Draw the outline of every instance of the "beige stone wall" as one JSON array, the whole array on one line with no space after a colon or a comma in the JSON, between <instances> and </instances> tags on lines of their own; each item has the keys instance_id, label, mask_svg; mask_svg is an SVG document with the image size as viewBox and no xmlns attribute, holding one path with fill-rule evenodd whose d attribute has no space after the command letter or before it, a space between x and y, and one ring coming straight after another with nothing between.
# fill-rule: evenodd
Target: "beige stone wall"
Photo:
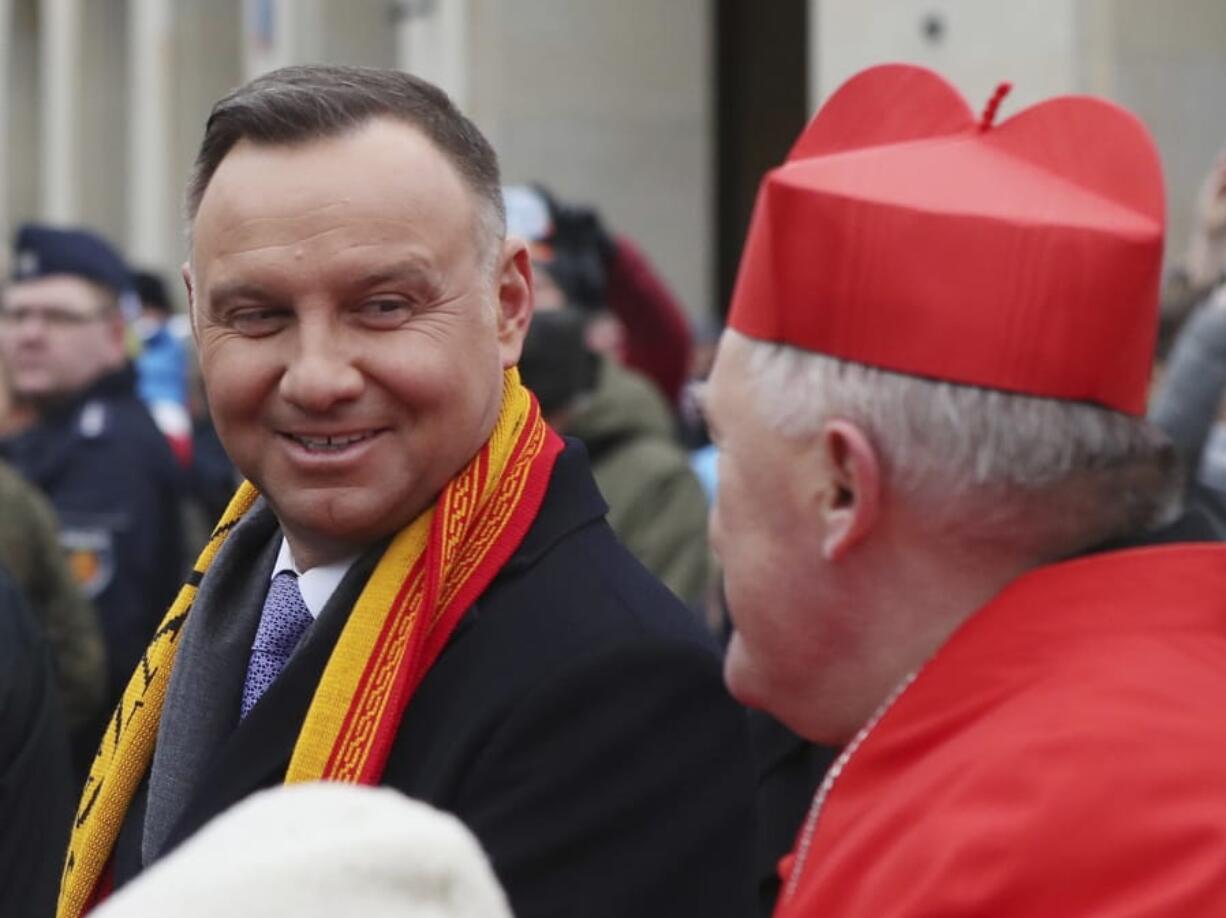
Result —
<instances>
[{"instance_id":1,"label":"beige stone wall","mask_svg":"<svg viewBox=\"0 0 1226 918\"><path fill-rule=\"evenodd\" d=\"M871 64L893 61L916 63L933 68L955 83L977 111L982 108L1000 81L1010 80L1014 88L999 112L1002 118L1038 99L1075 90L1077 81L1076 61L1075 0L843 0L814 0L811 18L810 96L812 109L849 76ZM937 38L928 36L925 27L931 18L944 26Z\"/></svg>"},{"instance_id":2,"label":"beige stone wall","mask_svg":"<svg viewBox=\"0 0 1226 918\"><path fill-rule=\"evenodd\" d=\"M178 268L186 254L183 212L183 193L209 110L216 100L242 82L242 54L239 23L240 0L175 0L170 25L170 44L175 65L170 71L168 159L168 182L164 220L170 234L162 264L181 302L183 297L178 280Z\"/></svg>"},{"instance_id":3,"label":"beige stone wall","mask_svg":"<svg viewBox=\"0 0 1226 918\"><path fill-rule=\"evenodd\" d=\"M3 140L6 155L7 211L0 220L0 229L4 234L0 248L6 248L10 234L20 222L34 218L38 215L40 163L38 140L40 132L39 91L37 53L38 10L36 0L14 0L12 11L12 31L9 39L7 126Z\"/></svg>"},{"instance_id":4,"label":"beige stone wall","mask_svg":"<svg viewBox=\"0 0 1226 918\"><path fill-rule=\"evenodd\" d=\"M566 198L595 203L615 227L637 238L693 313L712 309L714 230L714 3L695 0L432 0L463 26L459 48L463 102L500 151L508 180L544 179ZM813 105L850 73L874 61L892 59L924 62L951 76L977 107L1003 78L1016 84L1002 115L1043 96L1078 90L1101 92L1135 109L1155 133L1167 167L1174 251L1183 245L1194 187L1226 137L1226 4L1220 0L1025 0L811 0L810 89ZM243 0L166 0L169 9L167 137L150 139L166 148L166 188L157 205L168 235L161 266L171 271L184 253L179 233L181 192L209 105L251 71L254 54L244 38ZM127 86L125 25L132 0L83 0L78 168L72 203L78 222L89 222L124 241L131 231L129 160L124 131L133 103ZM39 184L50 160L40 147L39 29L39 0L11 0L8 45L0 229L41 215ZM391 4L382 0L275 0L279 15L292 17L281 54L291 60L324 60L389 66L406 60ZM945 26L938 41L925 36L924 17L936 15ZM413 9L430 11L431 2L414 0Z\"/></svg>"},{"instance_id":5,"label":"beige stone wall","mask_svg":"<svg viewBox=\"0 0 1226 918\"><path fill-rule=\"evenodd\" d=\"M396 35L388 0L347 0L342 3L333 2L325 4L320 11L321 27L321 45L318 60L331 63L364 65L389 68L397 65Z\"/></svg>"},{"instance_id":6,"label":"beige stone wall","mask_svg":"<svg viewBox=\"0 0 1226 918\"><path fill-rule=\"evenodd\" d=\"M665 278L693 311L711 308L712 240L711 4L703 0L467 0L464 74L468 107L501 151L508 180L543 179L565 197L598 205L614 227L637 238L656 261ZM172 272L183 251L179 234L181 193L209 104L260 65L244 38L242 0L169 0L168 114L164 144L169 165L157 221L171 227L159 267ZM127 0L87 0L81 6L81 85L77 184L72 206L78 221L92 224L122 243L130 233L128 182L143 180L128 173L126 45ZM397 62L397 33L390 5L382 0L276 0L283 42L268 60L320 60L390 66ZM39 217L38 178L43 158L38 148L37 2L17 0L11 31L7 176L9 218Z\"/></svg>"},{"instance_id":7,"label":"beige stone wall","mask_svg":"<svg viewBox=\"0 0 1226 918\"><path fill-rule=\"evenodd\" d=\"M470 112L498 148L507 181L542 180L564 198L596 204L612 226L638 240L691 313L713 308L713 148L711 46L711 5L703 0L519 0L470 0Z\"/></svg>"},{"instance_id":8,"label":"beige stone wall","mask_svg":"<svg viewBox=\"0 0 1226 918\"><path fill-rule=\"evenodd\" d=\"M1220 0L1181 0L1174 4L1149 0L935 0L812 0L811 97L814 105L857 69L880 61L901 60L929 65L950 77L978 108L1001 78L1013 81L1014 90L1001 111L1002 117L1042 97L1073 92L1090 92L1111 98L1134 111L1151 129L1162 155L1167 182L1169 222L1168 255L1178 256L1184 246L1196 187L1219 149L1226 145L1226 4ZM926 16L941 16L946 26L941 41L926 39L922 26Z\"/></svg>"},{"instance_id":9,"label":"beige stone wall","mask_svg":"<svg viewBox=\"0 0 1226 918\"><path fill-rule=\"evenodd\" d=\"M79 76L77 171L79 176L78 222L97 230L110 239L124 240L127 230L125 212L129 177L127 166L127 19L126 0L88 0L81 5L82 51Z\"/></svg>"},{"instance_id":10,"label":"beige stone wall","mask_svg":"<svg viewBox=\"0 0 1226 918\"><path fill-rule=\"evenodd\" d=\"M1158 3L1147 0L1097 0L1101 8L1094 26L1109 50L1104 61L1100 60L1093 89L1115 99L1138 114L1154 134L1164 162L1167 186L1169 232L1168 257L1179 257L1186 243L1195 191L1218 151L1226 147L1226 3L1221 0L1180 0L1176 3Z\"/></svg>"}]
</instances>

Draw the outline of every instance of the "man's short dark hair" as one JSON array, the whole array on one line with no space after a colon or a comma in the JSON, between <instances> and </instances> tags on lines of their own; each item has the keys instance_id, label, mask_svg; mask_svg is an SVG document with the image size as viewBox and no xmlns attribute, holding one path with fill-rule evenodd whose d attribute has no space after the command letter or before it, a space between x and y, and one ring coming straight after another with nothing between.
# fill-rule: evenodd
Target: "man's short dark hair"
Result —
<instances>
[{"instance_id":1,"label":"man's short dark hair","mask_svg":"<svg viewBox=\"0 0 1226 918\"><path fill-rule=\"evenodd\" d=\"M401 71L361 67L321 65L283 67L256 78L218 101L210 113L187 190L187 218L194 219L206 190L219 164L241 139L264 145L295 145L342 135L380 116L401 121L421 131L452 164L477 198L479 211L494 235L500 238L506 225L498 162L494 150L478 128L463 115L443 91L419 78Z\"/></svg>"}]
</instances>

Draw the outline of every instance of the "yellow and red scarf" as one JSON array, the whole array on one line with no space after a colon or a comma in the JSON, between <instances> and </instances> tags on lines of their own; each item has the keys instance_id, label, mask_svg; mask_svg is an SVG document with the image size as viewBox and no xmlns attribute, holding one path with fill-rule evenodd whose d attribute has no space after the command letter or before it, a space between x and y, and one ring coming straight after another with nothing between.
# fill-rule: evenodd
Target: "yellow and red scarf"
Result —
<instances>
[{"instance_id":1,"label":"yellow and red scarf","mask_svg":"<svg viewBox=\"0 0 1226 918\"><path fill-rule=\"evenodd\" d=\"M442 491L436 502L396 536L382 556L350 614L317 687L291 757L285 782L332 780L366 784L378 783L406 705L463 615L514 552L537 514L562 440L544 423L535 399L520 382L517 370L506 370L500 414L487 444ZM199 584L226 538L260 495L246 482L234 496L128 684L91 767L74 824L60 890L57 918L79 918L110 890L109 861L128 806L151 761L165 694L182 629Z\"/></svg>"}]
</instances>

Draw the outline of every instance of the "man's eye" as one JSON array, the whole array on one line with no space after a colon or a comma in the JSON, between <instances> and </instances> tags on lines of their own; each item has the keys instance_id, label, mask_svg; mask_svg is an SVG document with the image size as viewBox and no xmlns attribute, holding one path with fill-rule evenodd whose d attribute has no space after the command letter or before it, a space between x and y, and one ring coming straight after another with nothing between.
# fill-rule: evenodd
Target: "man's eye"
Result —
<instances>
[{"instance_id":1,"label":"man's eye","mask_svg":"<svg viewBox=\"0 0 1226 918\"><path fill-rule=\"evenodd\" d=\"M271 308L252 308L236 311L231 317L231 326L241 334L256 337L272 334L280 330L288 324L291 316L287 309Z\"/></svg>"},{"instance_id":2,"label":"man's eye","mask_svg":"<svg viewBox=\"0 0 1226 918\"><path fill-rule=\"evenodd\" d=\"M395 327L406 321L412 315L412 305L406 301L398 299L378 299L363 302L357 309L357 314L364 323L376 327Z\"/></svg>"}]
</instances>

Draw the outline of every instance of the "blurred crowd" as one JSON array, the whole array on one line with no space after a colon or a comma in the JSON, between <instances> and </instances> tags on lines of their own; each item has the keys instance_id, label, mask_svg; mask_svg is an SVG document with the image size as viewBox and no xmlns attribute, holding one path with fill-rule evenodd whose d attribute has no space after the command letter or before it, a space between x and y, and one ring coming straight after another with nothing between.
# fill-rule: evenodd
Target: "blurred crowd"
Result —
<instances>
[{"instance_id":1,"label":"blurred crowd","mask_svg":"<svg viewBox=\"0 0 1226 918\"><path fill-rule=\"evenodd\" d=\"M0 823L40 824L47 836L15 843L0 832L0 877L13 870L58 877L60 861L44 852L64 850L72 811L100 736L111 727L112 712L146 647L239 481L214 431L196 362L189 318L168 290L179 283L129 264L116 245L87 229L29 224L16 232L0 313L0 673L4 716L0 755L5 784L28 790L0 796ZM706 533L719 465L698 404L720 325L677 300L649 255L592 207L533 184L504 186L508 231L529 243L536 305L518 368L553 429L583 444L618 539L723 642L730 635L717 566ZM1159 369L1153 383L1149 417L1171 437L1186 467L1188 500L1226 534L1226 154L1205 179L1186 251L1171 261L1163 295ZM761 792L762 909L767 911L779 889L772 865L787 849L833 752L804 741L763 714L751 721ZM211 841L220 851L228 843L220 833Z\"/></svg>"},{"instance_id":2,"label":"blurred crowd","mask_svg":"<svg viewBox=\"0 0 1226 918\"><path fill-rule=\"evenodd\" d=\"M1226 391L1226 151L1222 152L1196 192L1193 224L1188 229L1186 250L1175 260L1168 274L1162 305L1159 344L1159 367L1151 401L1150 418L1170 436L1186 468L1189 498L1214 517L1220 528L1226 521Z\"/></svg>"}]
</instances>

